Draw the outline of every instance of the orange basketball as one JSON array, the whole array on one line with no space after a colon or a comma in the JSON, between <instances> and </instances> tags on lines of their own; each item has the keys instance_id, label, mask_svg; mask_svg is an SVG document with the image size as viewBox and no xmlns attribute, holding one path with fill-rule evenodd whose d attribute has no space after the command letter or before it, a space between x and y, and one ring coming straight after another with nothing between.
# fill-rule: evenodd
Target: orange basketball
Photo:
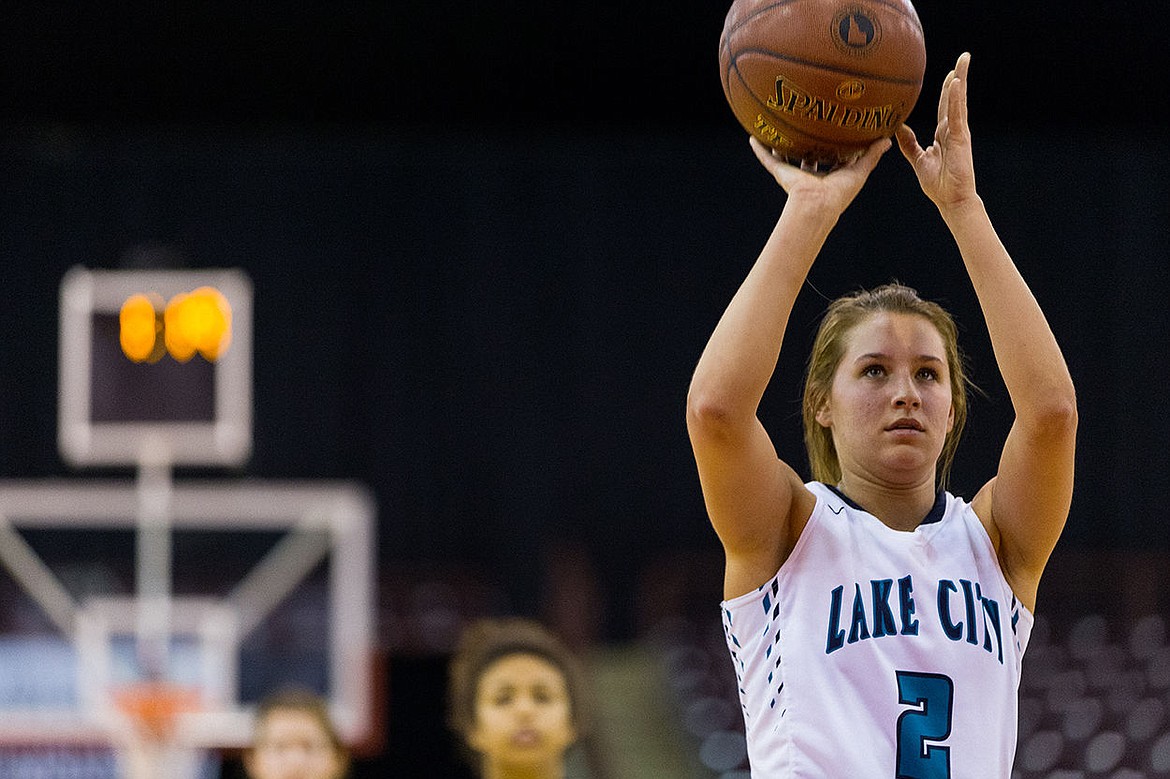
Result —
<instances>
[{"instance_id":1,"label":"orange basketball","mask_svg":"<svg viewBox=\"0 0 1170 779\"><path fill-rule=\"evenodd\" d=\"M734 0L727 15L718 51L724 92L736 118L745 129L793 162L806 161L827 169L851 160L876 139L891 136L910 113L921 91L926 59L923 31L917 14L910 0Z\"/></svg>"}]
</instances>

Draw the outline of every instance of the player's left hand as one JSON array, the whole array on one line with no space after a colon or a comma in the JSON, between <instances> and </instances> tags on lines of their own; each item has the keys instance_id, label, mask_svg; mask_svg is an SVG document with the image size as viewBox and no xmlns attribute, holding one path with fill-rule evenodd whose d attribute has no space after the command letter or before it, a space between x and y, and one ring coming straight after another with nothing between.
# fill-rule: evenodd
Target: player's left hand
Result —
<instances>
[{"instance_id":1,"label":"player's left hand","mask_svg":"<svg viewBox=\"0 0 1170 779\"><path fill-rule=\"evenodd\" d=\"M920 146L912 129L904 124L897 129L896 136L901 153L910 163L925 194L944 212L975 199L976 193L967 106L967 78L971 54L965 52L959 57L955 67L944 80L939 101L937 123L932 145L925 149Z\"/></svg>"}]
</instances>

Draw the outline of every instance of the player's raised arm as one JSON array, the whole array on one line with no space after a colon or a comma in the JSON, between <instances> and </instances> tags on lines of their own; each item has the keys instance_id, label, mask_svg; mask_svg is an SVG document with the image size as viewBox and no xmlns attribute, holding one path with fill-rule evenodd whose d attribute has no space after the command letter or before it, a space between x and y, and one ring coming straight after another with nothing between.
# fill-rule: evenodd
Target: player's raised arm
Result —
<instances>
[{"instance_id":1,"label":"player's raised arm","mask_svg":"<svg viewBox=\"0 0 1170 779\"><path fill-rule=\"evenodd\" d=\"M779 219L760 255L718 323L696 367L688 395L687 422L708 513L727 554L726 596L733 597L759 585L785 558L814 502L793 469L778 459L770 438L757 417L757 408L774 371L792 306L809 270L831 229L891 143L884 139L874 143L859 160L821 177L783 162L753 137L750 143L761 162L788 194Z\"/></svg>"},{"instance_id":2,"label":"player's raised arm","mask_svg":"<svg viewBox=\"0 0 1170 779\"><path fill-rule=\"evenodd\" d=\"M901 151L912 165L924 191L936 205L958 245L984 314L999 368L1011 398L1016 417L1003 450L997 474L972 502L992 537L1006 575L1016 593L1029 608L1033 607L1039 578L1064 525L1071 503L1077 412L1073 385L1061 351L1042 311L996 233L975 187L967 106L967 74L971 56L965 53L945 80L940 99L937 127L932 144L923 150L911 130L903 125L897 135Z\"/></svg>"}]
</instances>

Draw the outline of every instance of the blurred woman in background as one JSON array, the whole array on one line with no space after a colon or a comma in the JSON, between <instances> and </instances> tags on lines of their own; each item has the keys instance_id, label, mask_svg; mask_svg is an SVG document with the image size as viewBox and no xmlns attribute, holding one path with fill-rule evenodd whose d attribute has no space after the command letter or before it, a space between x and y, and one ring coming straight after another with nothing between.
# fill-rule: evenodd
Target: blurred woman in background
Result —
<instances>
[{"instance_id":1,"label":"blurred woman in background","mask_svg":"<svg viewBox=\"0 0 1170 779\"><path fill-rule=\"evenodd\" d=\"M563 779L566 775L566 753L588 735L590 720L587 689L580 663L561 641L539 624L519 617L475 622L465 630L450 664L448 713L451 728L459 735L474 769L485 779Z\"/></svg>"},{"instance_id":2,"label":"blurred woman in background","mask_svg":"<svg viewBox=\"0 0 1170 779\"><path fill-rule=\"evenodd\" d=\"M244 754L244 765L249 779L342 779L347 775L350 761L348 752L332 722L325 701L318 696L304 691L290 690L276 693L262 701L257 711L253 746Z\"/></svg>"}]
</instances>

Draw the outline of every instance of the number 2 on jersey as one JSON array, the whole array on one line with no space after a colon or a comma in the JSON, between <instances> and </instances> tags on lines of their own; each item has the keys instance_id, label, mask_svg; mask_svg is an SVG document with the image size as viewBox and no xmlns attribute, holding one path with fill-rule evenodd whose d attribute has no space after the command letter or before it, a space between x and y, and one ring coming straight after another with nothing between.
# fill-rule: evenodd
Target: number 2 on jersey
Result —
<instances>
[{"instance_id":1,"label":"number 2 on jersey","mask_svg":"<svg viewBox=\"0 0 1170 779\"><path fill-rule=\"evenodd\" d=\"M950 748L926 743L943 741L950 736L952 722L953 682L948 676L936 674L896 671L899 699L899 703L919 707L905 710L897 719L897 740L896 779L950 779Z\"/></svg>"}]
</instances>

